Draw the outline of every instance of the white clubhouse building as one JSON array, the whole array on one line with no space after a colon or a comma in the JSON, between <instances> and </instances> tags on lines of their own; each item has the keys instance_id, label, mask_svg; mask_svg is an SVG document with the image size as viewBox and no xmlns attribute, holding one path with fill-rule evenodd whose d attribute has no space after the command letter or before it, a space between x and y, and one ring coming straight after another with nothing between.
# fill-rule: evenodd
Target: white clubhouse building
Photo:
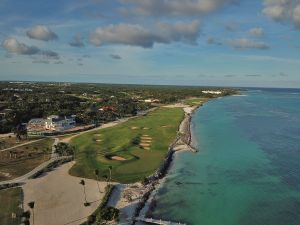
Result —
<instances>
[{"instance_id":1,"label":"white clubhouse building","mask_svg":"<svg viewBox=\"0 0 300 225\"><path fill-rule=\"evenodd\" d=\"M46 118L47 119L39 118L32 119L28 122L27 127L27 131L29 135L39 135L48 133L59 132L63 132L76 126L75 115L69 116L65 116L61 117L56 115L53 115Z\"/></svg>"}]
</instances>

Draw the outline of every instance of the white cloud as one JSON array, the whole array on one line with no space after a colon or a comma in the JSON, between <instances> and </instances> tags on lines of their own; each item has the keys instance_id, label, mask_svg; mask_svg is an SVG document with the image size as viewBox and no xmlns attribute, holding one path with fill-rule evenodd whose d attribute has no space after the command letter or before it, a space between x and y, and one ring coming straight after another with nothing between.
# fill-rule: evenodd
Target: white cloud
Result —
<instances>
[{"instance_id":1,"label":"white cloud","mask_svg":"<svg viewBox=\"0 0 300 225\"><path fill-rule=\"evenodd\" d=\"M300 28L300 1L298 0L264 0L264 6L263 13L267 16L276 21L283 22L289 22L295 25L295 27L296 27Z\"/></svg>"},{"instance_id":2,"label":"white cloud","mask_svg":"<svg viewBox=\"0 0 300 225\"><path fill-rule=\"evenodd\" d=\"M250 36L251 35L253 37L260 37L264 36L264 32L263 28L259 27L253 27L255 28L251 28L248 32Z\"/></svg>"},{"instance_id":3,"label":"white cloud","mask_svg":"<svg viewBox=\"0 0 300 225\"><path fill-rule=\"evenodd\" d=\"M235 48L240 49L268 49L269 47L266 43L262 42L259 42L255 41L245 38L240 38L238 39L231 39L227 41L227 44Z\"/></svg>"},{"instance_id":4,"label":"white cloud","mask_svg":"<svg viewBox=\"0 0 300 225\"><path fill-rule=\"evenodd\" d=\"M293 11L293 19L294 23L298 25L299 27L300 25L300 4L298 5L297 6Z\"/></svg>"},{"instance_id":5,"label":"white cloud","mask_svg":"<svg viewBox=\"0 0 300 225\"><path fill-rule=\"evenodd\" d=\"M258 41L246 38L240 38L223 40L219 40L213 37L211 37L207 39L207 44L212 45L228 45L233 47L237 49L266 49L270 48L269 45L263 42Z\"/></svg>"},{"instance_id":6,"label":"white cloud","mask_svg":"<svg viewBox=\"0 0 300 225\"><path fill-rule=\"evenodd\" d=\"M40 51L37 47L33 46L29 46L23 43L18 42L15 38L8 38L3 41L2 46L5 49L10 53L13 53L21 55L32 55L36 54Z\"/></svg>"},{"instance_id":7,"label":"white cloud","mask_svg":"<svg viewBox=\"0 0 300 225\"><path fill-rule=\"evenodd\" d=\"M13 38L8 38L3 41L2 46L8 53L11 53L19 55L39 55L39 57L43 57L45 59L59 59L59 54L53 51L49 50L42 50L35 46L29 46L23 43L20 43L17 39Z\"/></svg>"},{"instance_id":8,"label":"white cloud","mask_svg":"<svg viewBox=\"0 0 300 225\"><path fill-rule=\"evenodd\" d=\"M46 26L42 25L37 25L26 32L26 35L30 38L39 40L46 41L54 40L58 38L58 36Z\"/></svg>"},{"instance_id":9,"label":"white cloud","mask_svg":"<svg viewBox=\"0 0 300 225\"><path fill-rule=\"evenodd\" d=\"M134 46L138 46L146 48L151 48L156 43L164 43L166 44L174 42L182 42L190 44L196 44L197 39L200 31L200 23L197 21L193 21L189 23L179 22L173 24L165 23L160 23L156 24L153 28L146 28L140 25L127 24L111 25L104 27L100 27L90 34L90 43L96 46L107 44L121 44Z\"/></svg>"},{"instance_id":10,"label":"white cloud","mask_svg":"<svg viewBox=\"0 0 300 225\"><path fill-rule=\"evenodd\" d=\"M128 3L130 8L123 8L122 11L129 14L132 13L143 15L152 16L183 16L200 15L204 15L215 11L221 8L227 4L237 2L237 0L119 0L123 3Z\"/></svg>"}]
</instances>

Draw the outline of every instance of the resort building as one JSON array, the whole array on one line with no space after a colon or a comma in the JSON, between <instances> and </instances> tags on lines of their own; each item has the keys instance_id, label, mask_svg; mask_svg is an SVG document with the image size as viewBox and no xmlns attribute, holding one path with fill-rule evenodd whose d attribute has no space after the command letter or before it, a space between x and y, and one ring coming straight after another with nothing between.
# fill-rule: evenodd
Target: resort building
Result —
<instances>
[{"instance_id":1,"label":"resort building","mask_svg":"<svg viewBox=\"0 0 300 225\"><path fill-rule=\"evenodd\" d=\"M74 114L73 116L69 116L61 117L54 115L50 116L45 120L45 128L48 130L56 131L60 132L65 130L73 128L76 126L75 118Z\"/></svg>"},{"instance_id":2,"label":"resort building","mask_svg":"<svg viewBox=\"0 0 300 225\"><path fill-rule=\"evenodd\" d=\"M145 99L144 102L147 103L158 103L161 101L158 99Z\"/></svg>"},{"instance_id":3,"label":"resort building","mask_svg":"<svg viewBox=\"0 0 300 225\"><path fill-rule=\"evenodd\" d=\"M222 91L214 91L208 90L206 91L202 91L202 93L207 94L217 94L218 95L222 94Z\"/></svg>"},{"instance_id":4,"label":"resort building","mask_svg":"<svg viewBox=\"0 0 300 225\"><path fill-rule=\"evenodd\" d=\"M75 127L76 125L75 119L76 115L68 116L61 117L59 116L53 115L46 118L47 119L39 118L32 119L28 122L27 127L27 131L28 135L40 135L49 134L57 132L62 132Z\"/></svg>"}]
</instances>

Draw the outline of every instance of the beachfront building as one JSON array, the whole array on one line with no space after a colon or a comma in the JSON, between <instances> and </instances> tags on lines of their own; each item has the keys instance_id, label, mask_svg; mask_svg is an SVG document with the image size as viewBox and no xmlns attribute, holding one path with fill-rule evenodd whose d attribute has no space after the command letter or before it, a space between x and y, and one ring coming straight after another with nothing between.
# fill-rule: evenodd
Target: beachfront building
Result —
<instances>
[{"instance_id":1,"label":"beachfront building","mask_svg":"<svg viewBox=\"0 0 300 225\"><path fill-rule=\"evenodd\" d=\"M144 102L147 103L158 103L161 101L158 99L145 99Z\"/></svg>"},{"instance_id":2,"label":"beachfront building","mask_svg":"<svg viewBox=\"0 0 300 225\"><path fill-rule=\"evenodd\" d=\"M31 119L27 124L26 129L27 127L27 132L28 136L36 136L43 135L45 132L45 120L42 118L33 118L35 119Z\"/></svg>"},{"instance_id":3,"label":"beachfront building","mask_svg":"<svg viewBox=\"0 0 300 225\"><path fill-rule=\"evenodd\" d=\"M47 119L45 121L45 128L48 130L60 132L73 128L76 126L75 117L75 115L69 116L60 117L55 115L54 115L47 117Z\"/></svg>"},{"instance_id":4,"label":"beachfront building","mask_svg":"<svg viewBox=\"0 0 300 225\"><path fill-rule=\"evenodd\" d=\"M31 119L28 123L27 126L27 131L28 135L42 135L49 134L57 132L62 132L75 127L76 125L75 119L76 115L70 116L66 116L62 117L54 115L47 117L46 119L40 118Z\"/></svg>"},{"instance_id":5,"label":"beachfront building","mask_svg":"<svg viewBox=\"0 0 300 225\"><path fill-rule=\"evenodd\" d=\"M202 93L207 94L215 94L219 95L222 94L222 91L218 91L206 90L207 91L202 91Z\"/></svg>"}]
</instances>

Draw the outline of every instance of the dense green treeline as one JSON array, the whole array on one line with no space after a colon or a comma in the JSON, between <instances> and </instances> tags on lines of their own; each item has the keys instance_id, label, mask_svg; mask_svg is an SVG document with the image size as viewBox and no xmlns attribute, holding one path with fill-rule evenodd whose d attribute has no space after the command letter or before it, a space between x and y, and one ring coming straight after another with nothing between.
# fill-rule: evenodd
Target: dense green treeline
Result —
<instances>
[{"instance_id":1,"label":"dense green treeline","mask_svg":"<svg viewBox=\"0 0 300 225\"><path fill-rule=\"evenodd\" d=\"M145 101L146 99L155 100L156 103L172 103L190 97L214 97L211 95L202 93L202 90L207 89L202 87L153 86L139 85L120 85L98 84L81 84L59 83L21 82L0 82L0 133L9 132L20 123L27 123L30 119L44 117L54 114L62 116L76 114L77 123L84 124L98 124L124 117L135 115L138 111L145 110L152 107L151 103ZM228 89L224 89L224 95L230 94L233 90Z\"/></svg>"}]
</instances>

